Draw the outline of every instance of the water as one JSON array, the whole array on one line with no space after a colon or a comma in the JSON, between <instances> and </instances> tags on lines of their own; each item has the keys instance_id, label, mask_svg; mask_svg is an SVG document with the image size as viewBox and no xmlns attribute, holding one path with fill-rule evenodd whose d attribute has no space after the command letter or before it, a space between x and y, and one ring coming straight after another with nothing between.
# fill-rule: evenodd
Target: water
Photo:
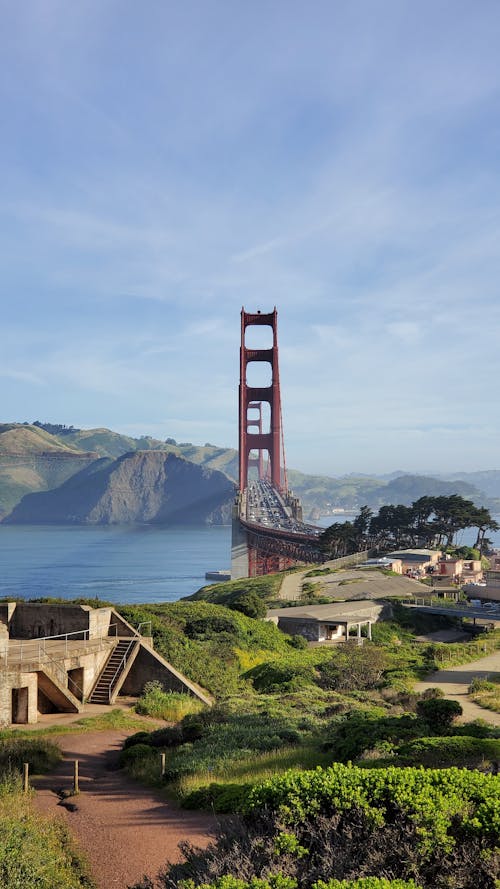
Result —
<instances>
[{"instance_id":1,"label":"water","mask_svg":"<svg viewBox=\"0 0 500 889\"><path fill-rule=\"evenodd\" d=\"M166 528L147 526L88 527L84 526L0 526L0 597L27 598L50 596L72 599L77 597L96 598L118 603L170 602L191 594L205 584L205 571L210 570L228 569L230 564L231 530L229 526Z\"/></svg>"}]
</instances>

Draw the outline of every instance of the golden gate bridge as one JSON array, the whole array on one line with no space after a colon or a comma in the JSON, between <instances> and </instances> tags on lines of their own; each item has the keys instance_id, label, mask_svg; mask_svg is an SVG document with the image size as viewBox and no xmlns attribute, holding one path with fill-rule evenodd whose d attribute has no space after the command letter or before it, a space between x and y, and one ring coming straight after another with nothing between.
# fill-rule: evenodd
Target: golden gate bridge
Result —
<instances>
[{"instance_id":1,"label":"golden gate bridge","mask_svg":"<svg viewBox=\"0 0 500 889\"><path fill-rule=\"evenodd\" d=\"M259 576L283 570L297 564L322 562L326 559L319 545L319 536L323 529L303 522L301 503L288 488L283 432L279 375L277 324L277 309L270 313L248 313L243 308L241 314L240 379L239 388L239 487L233 512L232 531L232 556L231 579ZM272 331L272 344L270 348L254 348L246 344L249 327L270 327ZM248 385L249 364L270 364L271 374L270 385Z\"/></svg>"}]
</instances>

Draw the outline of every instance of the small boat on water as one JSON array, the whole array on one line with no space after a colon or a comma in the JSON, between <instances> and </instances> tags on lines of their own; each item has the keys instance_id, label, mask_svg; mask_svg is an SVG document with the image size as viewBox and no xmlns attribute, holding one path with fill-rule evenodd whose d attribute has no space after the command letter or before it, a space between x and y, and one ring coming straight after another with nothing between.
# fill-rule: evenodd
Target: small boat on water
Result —
<instances>
[{"instance_id":1,"label":"small boat on water","mask_svg":"<svg viewBox=\"0 0 500 889\"><path fill-rule=\"evenodd\" d=\"M215 571L207 571L205 574L205 579L210 580L222 581L226 581L231 579L231 575L230 571L224 570L217 570Z\"/></svg>"}]
</instances>

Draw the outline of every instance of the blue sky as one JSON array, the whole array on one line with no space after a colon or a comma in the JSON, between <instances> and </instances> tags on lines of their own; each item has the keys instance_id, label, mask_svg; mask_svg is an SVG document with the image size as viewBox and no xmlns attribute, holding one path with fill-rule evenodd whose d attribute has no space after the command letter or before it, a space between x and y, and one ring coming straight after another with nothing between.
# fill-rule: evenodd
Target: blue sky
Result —
<instances>
[{"instance_id":1,"label":"blue sky","mask_svg":"<svg viewBox=\"0 0 500 889\"><path fill-rule=\"evenodd\" d=\"M16 5L3 0L2 9L0 101L2 198L0 202L2 306L0 377L3 421L36 419L236 447L240 312L278 308L282 397L288 466L321 473L469 470L500 467L498 410L500 279L500 7L496 0L324 0L275 2L134 0L28 0Z\"/></svg>"}]
</instances>

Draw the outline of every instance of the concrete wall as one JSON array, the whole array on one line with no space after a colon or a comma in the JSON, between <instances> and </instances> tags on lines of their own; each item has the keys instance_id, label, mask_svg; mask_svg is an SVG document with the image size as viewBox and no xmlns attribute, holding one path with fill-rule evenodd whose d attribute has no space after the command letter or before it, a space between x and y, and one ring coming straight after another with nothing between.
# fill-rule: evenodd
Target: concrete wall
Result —
<instances>
[{"instance_id":1,"label":"concrete wall","mask_svg":"<svg viewBox=\"0 0 500 889\"><path fill-rule=\"evenodd\" d=\"M9 603L0 603L0 641L9 639L9 628L12 616L15 609L15 603Z\"/></svg>"},{"instance_id":2,"label":"concrete wall","mask_svg":"<svg viewBox=\"0 0 500 889\"><path fill-rule=\"evenodd\" d=\"M58 605L31 603L17 603L10 622L10 638L15 639L34 639L46 636L60 635L89 629L89 617L90 609L81 606L67 605Z\"/></svg>"},{"instance_id":3,"label":"concrete wall","mask_svg":"<svg viewBox=\"0 0 500 889\"><path fill-rule=\"evenodd\" d=\"M27 723L32 724L36 723L38 714L37 705L37 687L38 685L36 673L25 673L15 670L12 671L2 670L0 674L0 725L7 726L11 724L16 717L12 712L13 689L27 689L27 708L26 719Z\"/></svg>"},{"instance_id":4,"label":"concrete wall","mask_svg":"<svg viewBox=\"0 0 500 889\"><path fill-rule=\"evenodd\" d=\"M91 652L87 654L70 657L65 658L60 665L66 674L71 671L83 668L83 684L82 688L85 699L89 696L99 675L103 668L111 652L112 648L106 645L102 650ZM54 672L57 678L61 679L59 670ZM50 666L47 669L47 673L51 673ZM78 698L80 696L74 692Z\"/></svg>"},{"instance_id":5,"label":"concrete wall","mask_svg":"<svg viewBox=\"0 0 500 889\"><path fill-rule=\"evenodd\" d=\"M283 632L292 635L300 635L309 641L314 642L320 641L319 630L320 632L320 624L315 620L309 620L306 618L298 618L292 619L280 616L278 619L278 628Z\"/></svg>"},{"instance_id":6,"label":"concrete wall","mask_svg":"<svg viewBox=\"0 0 500 889\"><path fill-rule=\"evenodd\" d=\"M346 639L347 635L347 625L342 623L338 624L331 622L319 625L319 641L342 641Z\"/></svg>"},{"instance_id":7,"label":"concrete wall","mask_svg":"<svg viewBox=\"0 0 500 889\"><path fill-rule=\"evenodd\" d=\"M89 635L90 639L100 638L108 635L108 634L111 621L112 609L110 608L89 609L88 619Z\"/></svg>"},{"instance_id":8,"label":"concrete wall","mask_svg":"<svg viewBox=\"0 0 500 889\"><path fill-rule=\"evenodd\" d=\"M231 562L231 580L246 578L249 576L249 556L248 551L247 536L239 521L239 518L233 514L232 525Z\"/></svg>"},{"instance_id":9,"label":"concrete wall","mask_svg":"<svg viewBox=\"0 0 500 889\"><path fill-rule=\"evenodd\" d=\"M142 694L145 684L150 681L157 680L161 682L165 690L170 691L192 694L192 690L173 674L152 654L142 646L121 689L119 694L126 695L139 696Z\"/></svg>"}]
</instances>

